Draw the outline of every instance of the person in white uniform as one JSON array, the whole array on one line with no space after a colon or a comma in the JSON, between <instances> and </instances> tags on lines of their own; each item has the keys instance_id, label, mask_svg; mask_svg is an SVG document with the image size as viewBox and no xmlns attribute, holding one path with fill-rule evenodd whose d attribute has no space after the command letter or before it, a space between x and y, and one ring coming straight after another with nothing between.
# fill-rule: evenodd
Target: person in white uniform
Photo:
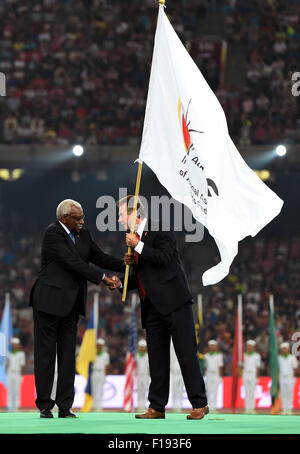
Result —
<instances>
[{"instance_id":1,"label":"person in white uniform","mask_svg":"<svg viewBox=\"0 0 300 454\"><path fill-rule=\"evenodd\" d=\"M216 410L217 406L217 394L219 385L222 380L223 364L223 357L222 353L218 349L218 344L216 340L213 339L208 342L208 352L204 356L204 374L206 378L206 384L208 403L209 408L211 412Z\"/></svg>"},{"instance_id":2,"label":"person in white uniform","mask_svg":"<svg viewBox=\"0 0 300 454\"><path fill-rule=\"evenodd\" d=\"M295 377L297 376L298 364L297 359L290 352L290 346L288 342L283 342L280 346L280 352L278 360L279 364L279 382L282 404L282 414L292 414L293 402L293 394L295 382Z\"/></svg>"},{"instance_id":3,"label":"person in white uniform","mask_svg":"<svg viewBox=\"0 0 300 454\"><path fill-rule=\"evenodd\" d=\"M136 370L137 380L137 393L138 407L138 411L144 411L147 407L147 393L149 382L149 365L146 340L140 339L138 343L138 350L136 356L136 362L137 366Z\"/></svg>"},{"instance_id":4,"label":"person in white uniform","mask_svg":"<svg viewBox=\"0 0 300 454\"><path fill-rule=\"evenodd\" d=\"M260 372L261 362L261 358L260 354L256 352L256 342L253 340L248 340L246 343L246 348L244 356L243 371L243 380L245 392L245 411L248 413L254 413L255 409L255 391L257 382L259 378Z\"/></svg>"},{"instance_id":5,"label":"person in white uniform","mask_svg":"<svg viewBox=\"0 0 300 454\"><path fill-rule=\"evenodd\" d=\"M19 409L20 403L20 388L24 369L25 363L25 353L21 349L20 339L13 337L11 340L12 350L8 354L6 363L7 365L7 409L10 411L15 411Z\"/></svg>"},{"instance_id":6,"label":"person in white uniform","mask_svg":"<svg viewBox=\"0 0 300 454\"><path fill-rule=\"evenodd\" d=\"M110 358L108 352L104 348L105 344L105 340L100 337L97 341L97 353L96 358L92 366L92 372L91 383L93 402L93 409L96 411L102 411L103 391L107 369L110 362Z\"/></svg>"},{"instance_id":7,"label":"person in white uniform","mask_svg":"<svg viewBox=\"0 0 300 454\"><path fill-rule=\"evenodd\" d=\"M173 343L171 340L170 359L170 372L171 390L173 402L173 412L177 412L182 410L182 402L183 398L184 384L181 371L174 347Z\"/></svg>"}]
</instances>

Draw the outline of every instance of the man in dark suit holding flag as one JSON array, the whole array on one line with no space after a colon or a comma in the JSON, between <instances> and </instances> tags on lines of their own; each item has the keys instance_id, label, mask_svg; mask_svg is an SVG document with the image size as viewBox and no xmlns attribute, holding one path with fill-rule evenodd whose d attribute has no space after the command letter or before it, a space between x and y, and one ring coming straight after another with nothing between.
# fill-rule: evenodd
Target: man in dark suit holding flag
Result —
<instances>
[{"instance_id":1,"label":"man in dark suit holding flag","mask_svg":"<svg viewBox=\"0 0 300 454\"><path fill-rule=\"evenodd\" d=\"M126 233L126 244L134 249L134 256L126 254L125 263L133 265L133 274L129 276L128 285L128 291L138 289L141 301L141 310L142 326L146 331L151 382L148 397L150 405L145 413L135 415L140 419L152 419L165 418L165 407L168 403L170 375L170 340L172 339L183 377L187 394L193 408L187 419L202 419L208 411L204 380L201 374L199 365L192 308L193 301L185 273L179 256L173 231L165 230L161 224L147 220L140 200L138 200L135 233ZM129 228L133 211L133 196L129 196L118 201L119 209L119 221L125 229ZM116 285L122 286L120 280Z\"/></svg>"},{"instance_id":2,"label":"man in dark suit holding flag","mask_svg":"<svg viewBox=\"0 0 300 454\"><path fill-rule=\"evenodd\" d=\"M35 379L37 394L36 404L40 411L41 417L50 418L54 417L51 410L56 402L59 409L59 417L76 417L71 411L74 395L75 363L75 347L77 324L80 315L85 315L87 292L87 281L97 284L103 282L108 286L114 284L98 267L123 273L125 266L123 260L106 254L101 250L93 240L88 230L84 229L84 215L81 205L74 200L68 199L60 203L57 208L57 220L46 229L43 238L41 252L42 265L38 278L34 284L30 296L30 304L33 308L34 328L34 357ZM58 373L57 389L55 401L50 398L53 381L56 355L57 355Z\"/></svg>"}]
</instances>

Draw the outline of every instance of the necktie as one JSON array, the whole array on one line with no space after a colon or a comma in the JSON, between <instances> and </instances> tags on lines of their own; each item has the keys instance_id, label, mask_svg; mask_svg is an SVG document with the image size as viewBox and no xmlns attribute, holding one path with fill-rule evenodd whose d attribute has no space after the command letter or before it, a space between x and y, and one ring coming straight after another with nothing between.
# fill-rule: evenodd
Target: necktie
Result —
<instances>
[{"instance_id":1,"label":"necktie","mask_svg":"<svg viewBox=\"0 0 300 454\"><path fill-rule=\"evenodd\" d=\"M69 232L69 235L74 244L75 244L75 238L73 234L71 233L73 232Z\"/></svg>"},{"instance_id":2,"label":"necktie","mask_svg":"<svg viewBox=\"0 0 300 454\"><path fill-rule=\"evenodd\" d=\"M139 293L142 300L143 301L145 300L146 296L146 292L145 290L139 274L138 267L138 263L139 255L135 250L134 252L135 262L137 266L136 267L136 272L138 287ZM136 237L140 240L140 237L138 233L135 233Z\"/></svg>"}]
</instances>

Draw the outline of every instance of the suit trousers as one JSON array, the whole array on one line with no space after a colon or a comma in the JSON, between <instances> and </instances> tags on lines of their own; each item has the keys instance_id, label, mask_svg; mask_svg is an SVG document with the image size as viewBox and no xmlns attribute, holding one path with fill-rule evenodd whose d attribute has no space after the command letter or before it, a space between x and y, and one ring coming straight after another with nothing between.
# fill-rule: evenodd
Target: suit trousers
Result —
<instances>
[{"instance_id":1,"label":"suit trousers","mask_svg":"<svg viewBox=\"0 0 300 454\"><path fill-rule=\"evenodd\" d=\"M150 403L150 407L160 412L164 412L169 398L170 374L170 343L171 337L173 342L176 355L179 363L187 394L190 402L193 408L201 408L207 405L207 401L204 381L200 369L199 361L197 355L197 348L194 322L191 303L184 304L173 312L167 315L163 315L159 313L148 298L144 301L145 315L145 325L147 341L150 374L151 380L148 397Z\"/></svg>"},{"instance_id":2,"label":"suit trousers","mask_svg":"<svg viewBox=\"0 0 300 454\"><path fill-rule=\"evenodd\" d=\"M72 407L74 396L75 364L75 356L77 325L79 317L78 306L76 302L69 315L63 317L33 309L34 327L34 367L37 398L35 402L39 410L46 409L51 409L56 403L59 408L68 409ZM54 376L56 355L57 355L57 384L55 402L51 397Z\"/></svg>"}]
</instances>

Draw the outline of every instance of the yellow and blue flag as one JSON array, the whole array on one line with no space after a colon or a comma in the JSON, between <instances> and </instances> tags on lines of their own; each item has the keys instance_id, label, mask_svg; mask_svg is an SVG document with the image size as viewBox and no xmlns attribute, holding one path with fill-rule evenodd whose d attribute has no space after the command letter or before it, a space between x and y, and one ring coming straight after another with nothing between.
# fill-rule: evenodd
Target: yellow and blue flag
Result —
<instances>
[{"instance_id":1,"label":"yellow and blue flag","mask_svg":"<svg viewBox=\"0 0 300 454\"><path fill-rule=\"evenodd\" d=\"M85 392L85 398L83 406L81 409L82 412L88 412L92 410L93 406L93 400L91 386L91 377L92 365L96 358L96 349L97 327L96 319L95 310L93 310L85 332L82 341L76 363L76 367L77 373L85 377L87 381Z\"/></svg>"}]
</instances>

